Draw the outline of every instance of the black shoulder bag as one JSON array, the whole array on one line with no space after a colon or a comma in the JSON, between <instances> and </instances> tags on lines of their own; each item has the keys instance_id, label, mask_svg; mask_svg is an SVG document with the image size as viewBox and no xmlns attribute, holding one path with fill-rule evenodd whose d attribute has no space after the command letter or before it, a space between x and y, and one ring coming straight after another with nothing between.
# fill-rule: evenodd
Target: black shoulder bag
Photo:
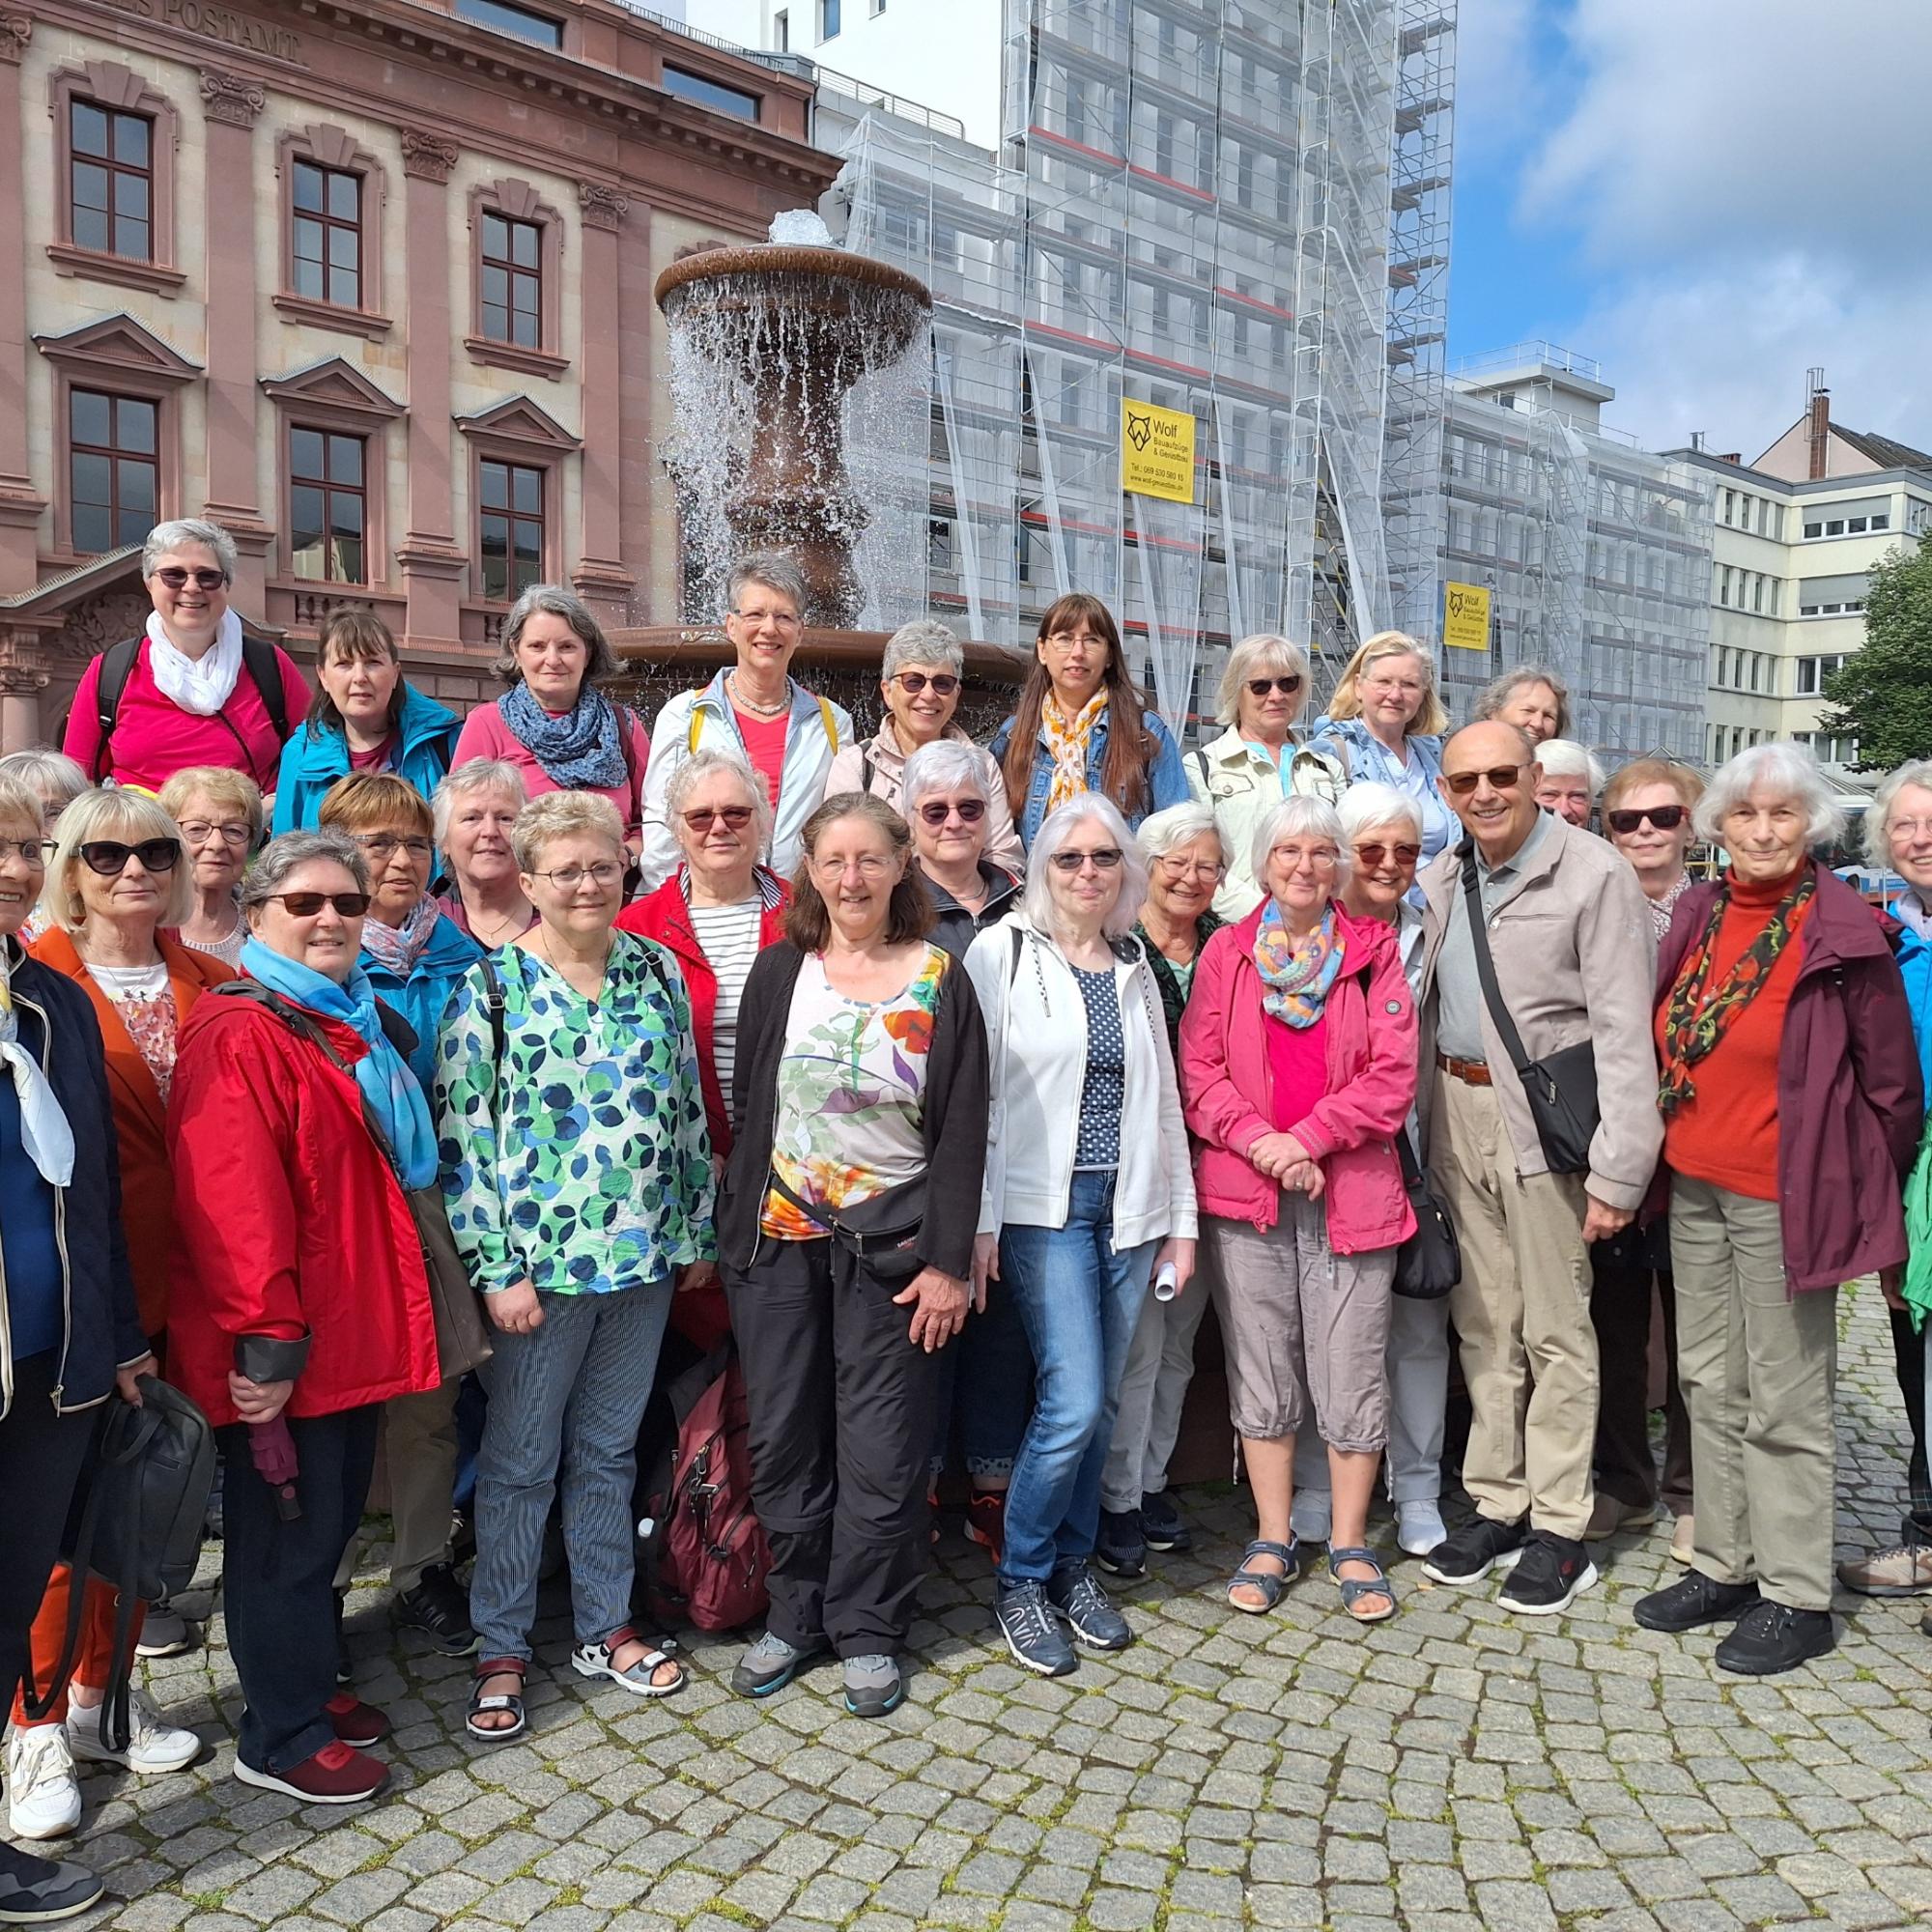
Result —
<instances>
[{"instance_id":1,"label":"black shoulder bag","mask_svg":"<svg viewBox=\"0 0 1932 1932\"><path fill-rule=\"evenodd\" d=\"M1408 1299L1436 1300L1448 1295L1462 1279L1463 1267L1460 1246L1451 1216L1435 1194L1419 1166L1406 1125L1394 1135L1406 1191L1417 1223L1415 1232L1398 1248L1392 1293Z\"/></svg>"}]
</instances>

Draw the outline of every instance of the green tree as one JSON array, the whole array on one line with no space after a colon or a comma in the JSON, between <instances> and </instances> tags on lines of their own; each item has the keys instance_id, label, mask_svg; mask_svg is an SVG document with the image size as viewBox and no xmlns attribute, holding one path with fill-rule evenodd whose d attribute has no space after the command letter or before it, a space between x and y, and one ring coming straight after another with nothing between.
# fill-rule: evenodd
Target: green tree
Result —
<instances>
[{"instance_id":1,"label":"green tree","mask_svg":"<svg viewBox=\"0 0 1932 1932\"><path fill-rule=\"evenodd\" d=\"M1839 709L1820 720L1823 730L1857 734L1860 769L1890 769L1908 759L1932 755L1932 541L1922 541L1904 551L1894 550L1871 569L1865 603L1865 643L1824 686L1823 696Z\"/></svg>"}]
</instances>

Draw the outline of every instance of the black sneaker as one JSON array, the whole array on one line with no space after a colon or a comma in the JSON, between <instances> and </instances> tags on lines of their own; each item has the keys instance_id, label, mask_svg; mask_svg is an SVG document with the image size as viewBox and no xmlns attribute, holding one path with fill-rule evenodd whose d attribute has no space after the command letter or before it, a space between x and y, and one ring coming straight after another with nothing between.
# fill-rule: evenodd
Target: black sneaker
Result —
<instances>
[{"instance_id":1,"label":"black sneaker","mask_svg":"<svg viewBox=\"0 0 1932 1932\"><path fill-rule=\"evenodd\" d=\"M1517 1563L1528 1536L1527 1519L1506 1523L1476 1515L1467 1520L1433 1550L1423 1565L1424 1574L1438 1582L1465 1585L1480 1581L1493 1568L1509 1568Z\"/></svg>"},{"instance_id":2,"label":"black sneaker","mask_svg":"<svg viewBox=\"0 0 1932 1932\"><path fill-rule=\"evenodd\" d=\"M1060 1628L1041 1583L1026 1582L1001 1592L995 1601L996 1617L1013 1659L1024 1668L1047 1677L1068 1674L1077 1667L1077 1657Z\"/></svg>"},{"instance_id":3,"label":"black sneaker","mask_svg":"<svg viewBox=\"0 0 1932 1932\"><path fill-rule=\"evenodd\" d=\"M0 1924L43 1924L75 1917L91 1908L104 1894L104 1883L87 1868L69 1861L51 1861L27 1854L0 1841Z\"/></svg>"},{"instance_id":4,"label":"black sneaker","mask_svg":"<svg viewBox=\"0 0 1932 1932\"><path fill-rule=\"evenodd\" d=\"M1732 1632L1717 1647L1716 1660L1720 1668L1736 1673L1756 1676L1778 1674L1833 1650L1836 1641L1830 1612L1799 1609L1764 1599L1745 1612Z\"/></svg>"},{"instance_id":5,"label":"black sneaker","mask_svg":"<svg viewBox=\"0 0 1932 1932\"><path fill-rule=\"evenodd\" d=\"M1139 1515L1143 1538L1148 1548L1158 1552L1186 1551L1192 1548L1191 1533L1168 1492L1163 1491L1142 1496Z\"/></svg>"},{"instance_id":6,"label":"black sneaker","mask_svg":"<svg viewBox=\"0 0 1932 1932\"><path fill-rule=\"evenodd\" d=\"M1066 1623L1079 1642L1102 1651L1121 1651L1132 1644L1134 1633L1086 1564L1077 1564L1057 1571L1046 1586L1047 1601L1055 1615Z\"/></svg>"},{"instance_id":7,"label":"black sneaker","mask_svg":"<svg viewBox=\"0 0 1932 1932\"><path fill-rule=\"evenodd\" d=\"M1580 1592L1594 1585L1600 1576L1579 1541L1535 1530L1521 1548L1520 1556L1496 1599L1498 1606L1517 1613L1539 1615L1553 1614L1567 1609Z\"/></svg>"},{"instance_id":8,"label":"black sneaker","mask_svg":"<svg viewBox=\"0 0 1932 1932\"><path fill-rule=\"evenodd\" d=\"M1673 1634L1714 1623L1734 1622L1760 1600L1756 1582L1725 1583L1693 1571L1674 1584L1645 1596L1634 1606L1633 1617L1640 1627Z\"/></svg>"},{"instance_id":9,"label":"black sneaker","mask_svg":"<svg viewBox=\"0 0 1932 1932\"><path fill-rule=\"evenodd\" d=\"M471 1625L468 1593L457 1581L449 1565L438 1565L425 1570L414 1587L396 1596L393 1607L394 1622L400 1627L424 1633L434 1649L445 1656L462 1657L473 1654L481 1641Z\"/></svg>"},{"instance_id":10,"label":"black sneaker","mask_svg":"<svg viewBox=\"0 0 1932 1932\"><path fill-rule=\"evenodd\" d=\"M1104 1509L1100 1511L1094 1558L1111 1574L1129 1578L1136 1578L1145 1575L1147 1548L1138 1511L1115 1512Z\"/></svg>"}]
</instances>

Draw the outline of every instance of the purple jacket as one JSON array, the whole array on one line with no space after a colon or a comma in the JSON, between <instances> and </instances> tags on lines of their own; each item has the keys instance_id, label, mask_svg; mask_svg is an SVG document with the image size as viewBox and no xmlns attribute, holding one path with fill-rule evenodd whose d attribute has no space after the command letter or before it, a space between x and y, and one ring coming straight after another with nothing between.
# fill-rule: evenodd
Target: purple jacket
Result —
<instances>
[{"instance_id":1,"label":"purple jacket","mask_svg":"<svg viewBox=\"0 0 1932 1932\"><path fill-rule=\"evenodd\" d=\"M1910 1010L1890 943L1898 923L1874 910L1832 871L1815 864L1817 893L1801 930L1800 961L1780 1046L1778 1072L1778 1197L1784 1263L1791 1292L1833 1288L1907 1258L1901 1183L1917 1153L1926 1112ZM1658 1004L1665 1002L1683 960L1704 927L1719 888L1710 883L1694 887L1680 898L1659 956Z\"/></svg>"}]
</instances>

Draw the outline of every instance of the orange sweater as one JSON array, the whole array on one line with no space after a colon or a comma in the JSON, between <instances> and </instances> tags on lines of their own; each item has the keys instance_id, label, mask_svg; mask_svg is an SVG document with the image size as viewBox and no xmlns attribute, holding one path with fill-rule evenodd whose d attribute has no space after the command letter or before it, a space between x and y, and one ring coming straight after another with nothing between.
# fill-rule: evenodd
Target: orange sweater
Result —
<instances>
[{"instance_id":1,"label":"orange sweater","mask_svg":"<svg viewBox=\"0 0 1932 1932\"><path fill-rule=\"evenodd\" d=\"M1671 1171L1753 1199L1777 1199L1777 1067L1785 1016L1800 967L1804 923L1812 903L1808 899L1797 916L1792 936L1763 984L1735 1018L1716 1048L1690 1069L1696 1094L1667 1120L1662 1157ZM1793 882L1788 878L1759 885L1730 879L1730 898L1715 941L1707 990L1715 989L1766 925ZM1661 1054L1664 1045L1667 1000L1657 1011L1656 1032Z\"/></svg>"}]
</instances>

